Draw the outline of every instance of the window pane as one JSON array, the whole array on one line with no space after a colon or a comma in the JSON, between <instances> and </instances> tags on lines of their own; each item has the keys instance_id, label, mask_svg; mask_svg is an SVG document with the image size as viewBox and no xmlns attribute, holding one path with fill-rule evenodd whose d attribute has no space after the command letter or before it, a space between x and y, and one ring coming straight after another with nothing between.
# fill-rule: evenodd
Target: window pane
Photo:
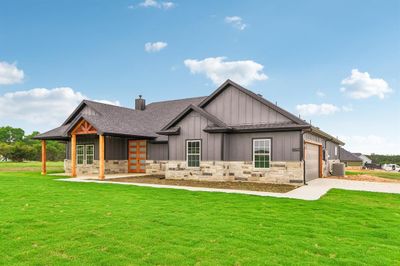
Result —
<instances>
[{"instance_id":1,"label":"window pane","mask_svg":"<svg viewBox=\"0 0 400 266\"><path fill-rule=\"evenodd\" d=\"M76 146L77 160L77 164L83 164L84 162L84 145L78 145Z\"/></svg>"},{"instance_id":2,"label":"window pane","mask_svg":"<svg viewBox=\"0 0 400 266\"><path fill-rule=\"evenodd\" d=\"M199 167L200 163L201 153L200 149L201 149L200 141L196 140L197 141L187 141L187 159L188 167Z\"/></svg>"},{"instance_id":3,"label":"window pane","mask_svg":"<svg viewBox=\"0 0 400 266\"><path fill-rule=\"evenodd\" d=\"M86 163L89 164L93 164L93 155L88 155L87 158Z\"/></svg>"},{"instance_id":4,"label":"window pane","mask_svg":"<svg viewBox=\"0 0 400 266\"><path fill-rule=\"evenodd\" d=\"M78 145L76 146L77 152L78 156L80 154L84 154L84 146L82 145Z\"/></svg>"},{"instance_id":5,"label":"window pane","mask_svg":"<svg viewBox=\"0 0 400 266\"><path fill-rule=\"evenodd\" d=\"M269 168L270 152L270 145L271 141L268 139L260 139L258 140L254 140L253 145L253 149L254 167L257 168Z\"/></svg>"},{"instance_id":6,"label":"window pane","mask_svg":"<svg viewBox=\"0 0 400 266\"><path fill-rule=\"evenodd\" d=\"M84 158L83 154L81 155L77 155L77 164L83 164L83 160Z\"/></svg>"}]
</instances>

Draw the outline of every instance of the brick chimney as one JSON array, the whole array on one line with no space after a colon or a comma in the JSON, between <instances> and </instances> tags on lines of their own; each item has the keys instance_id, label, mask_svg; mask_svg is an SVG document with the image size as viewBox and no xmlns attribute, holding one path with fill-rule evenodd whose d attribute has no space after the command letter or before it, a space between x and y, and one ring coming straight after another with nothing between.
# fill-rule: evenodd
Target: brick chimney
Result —
<instances>
[{"instance_id":1,"label":"brick chimney","mask_svg":"<svg viewBox=\"0 0 400 266\"><path fill-rule=\"evenodd\" d=\"M145 110L145 99L142 99L142 95L139 95L139 98L136 98L135 101L135 110Z\"/></svg>"}]
</instances>

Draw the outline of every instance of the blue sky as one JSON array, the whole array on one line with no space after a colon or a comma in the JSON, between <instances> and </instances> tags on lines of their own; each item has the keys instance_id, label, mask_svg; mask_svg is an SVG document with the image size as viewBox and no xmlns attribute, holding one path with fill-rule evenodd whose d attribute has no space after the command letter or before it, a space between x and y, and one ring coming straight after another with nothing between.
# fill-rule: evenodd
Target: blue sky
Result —
<instances>
[{"instance_id":1,"label":"blue sky","mask_svg":"<svg viewBox=\"0 0 400 266\"><path fill-rule=\"evenodd\" d=\"M148 102L170 99L208 95L217 87L219 82L228 77L292 112L298 114L333 135L343 138L347 148L355 152L400 153L399 121L400 105L400 1L177 1L173 0L157 1L12 1L2 0L0 6L0 125L7 124L24 128L28 132L35 130L45 131L57 126L82 99L106 100L124 106L132 107L135 96L141 93Z\"/></svg>"}]
</instances>

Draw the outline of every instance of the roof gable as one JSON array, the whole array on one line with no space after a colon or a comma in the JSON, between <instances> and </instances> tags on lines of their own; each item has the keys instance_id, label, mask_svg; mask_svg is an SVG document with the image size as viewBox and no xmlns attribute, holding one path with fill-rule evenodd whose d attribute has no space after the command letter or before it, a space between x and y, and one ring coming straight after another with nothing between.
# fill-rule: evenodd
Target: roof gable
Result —
<instances>
[{"instance_id":1,"label":"roof gable","mask_svg":"<svg viewBox=\"0 0 400 266\"><path fill-rule=\"evenodd\" d=\"M291 121L297 124L302 125L309 125L308 123L287 111L281 108L269 101L251 91L246 89L238 84L228 79L209 96L200 103L199 106L200 108L204 108L210 112L212 112L206 107L209 105L220 95L231 88L237 89L241 93L272 110L285 119L279 119L282 121L274 121L277 122L286 122Z\"/></svg>"},{"instance_id":2,"label":"roof gable","mask_svg":"<svg viewBox=\"0 0 400 266\"><path fill-rule=\"evenodd\" d=\"M66 125L70 123L76 119L80 114L93 115L101 115L101 113L95 108L96 107L92 104L93 102L87 100L83 100L75 109L65 121L63 122L62 126Z\"/></svg>"},{"instance_id":3,"label":"roof gable","mask_svg":"<svg viewBox=\"0 0 400 266\"><path fill-rule=\"evenodd\" d=\"M191 104L186 108L177 116L165 126L164 126L160 132L161 133L164 131L166 131L177 124L180 121L190 113L194 111L198 113L207 119L214 124L219 127L226 128L227 126L226 124L211 114L195 105Z\"/></svg>"}]
</instances>

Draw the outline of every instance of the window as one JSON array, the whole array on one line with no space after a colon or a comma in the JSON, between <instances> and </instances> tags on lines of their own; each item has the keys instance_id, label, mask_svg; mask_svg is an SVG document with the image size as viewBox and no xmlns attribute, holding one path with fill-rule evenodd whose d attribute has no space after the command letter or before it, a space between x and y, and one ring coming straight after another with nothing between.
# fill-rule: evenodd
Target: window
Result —
<instances>
[{"instance_id":1,"label":"window","mask_svg":"<svg viewBox=\"0 0 400 266\"><path fill-rule=\"evenodd\" d=\"M254 139L253 142L253 164L254 168L258 168L262 169L269 168L270 166L270 158L271 144L271 140L269 139Z\"/></svg>"},{"instance_id":2,"label":"window","mask_svg":"<svg viewBox=\"0 0 400 266\"><path fill-rule=\"evenodd\" d=\"M200 166L201 154L201 141L199 140L188 140L186 144L187 161L188 167L198 167Z\"/></svg>"},{"instance_id":3,"label":"window","mask_svg":"<svg viewBox=\"0 0 400 266\"><path fill-rule=\"evenodd\" d=\"M78 145L76 146L77 158L77 164L83 164L84 162L84 145Z\"/></svg>"},{"instance_id":4,"label":"window","mask_svg":"<svg viewBox=\"0 0 400 266\"><path fill-rule=\"evenodd\" d=\"M94 160L94 145L92 144L88 145L78 145L76 146L77 158L77 163L78 165L85 164L93 164Z\"/></svg>"},{"instance_id":5,"label":"window","mask_svg":"<svg viewBox=\"0 0 400 266\"><path fill-rule=\"evenodd\" d=\"M94 158L94 145L87 145L85 146L86 150L86 164L93 164Z\"/></svg>"},{"instance_id":6,"label":"window","mask_svg":"<svg viewBox=\"0 0 400 266\"><path fill-rule=\"evenodd\" d=\"M334 151L336 157L338 154L338 148L336 145Z\"/></svg>"}]
</instances>

